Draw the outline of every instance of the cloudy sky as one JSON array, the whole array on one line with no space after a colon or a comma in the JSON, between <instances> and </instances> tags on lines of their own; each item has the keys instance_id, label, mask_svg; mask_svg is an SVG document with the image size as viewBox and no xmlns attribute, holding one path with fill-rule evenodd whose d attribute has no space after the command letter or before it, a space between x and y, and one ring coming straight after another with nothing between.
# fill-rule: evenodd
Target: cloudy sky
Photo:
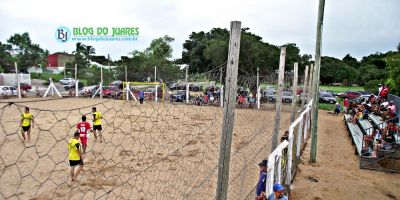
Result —
<instances>
[{"instance_id":1,"label":"cloudy sky","mask_svg":"<svg viewBox=\"0 0 400 200\"><path fill-rule=\"evenodd\" d=\"M139 27L140 34L138 40L133 42L84 42L95 47L97 54L102 55L110 54L112 58L116 59L134 50L143 50L149 45L152 39L166 35L173 36L175 40L172 45L174 50L173 58L181 58L182 45L192 31L208 31L213 27L229 28L230 21L237 20L242 22L242 27L249 27L250 31L262 37L265 42L280 45L288 43L296 43L300 48L302 54L306 53L314 55L318 1L314 0L220 0L204 0L200 1L188 0L170 0L166 1L146 0L98 0L94 1L76 0L63 1L45 0L0 0L0 41L5 42L12 34L17 33L29 32L33 42L48 50L52 53L59 51L73 52L75 46L74 42L60 43L55 40L55 31L59 26L74 27ZM373 53L394 50L400 41L400 0L326 0L322 55L341 58L349 53L358 59Z\"/></svg>"}]
</instances>

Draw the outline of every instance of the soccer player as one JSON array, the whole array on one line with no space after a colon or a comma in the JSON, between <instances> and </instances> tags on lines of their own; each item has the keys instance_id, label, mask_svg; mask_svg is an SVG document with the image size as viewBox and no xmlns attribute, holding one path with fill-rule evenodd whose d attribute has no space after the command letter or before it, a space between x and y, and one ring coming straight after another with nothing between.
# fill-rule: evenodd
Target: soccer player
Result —
<instances>
[{"instance_id":1,"label":"soccer player","mask_svg":"<svg viewBox=\"0 0 400 200\"><path fill-rule=\"evenodd\" d=\"M78 130L80 134L80 140L82 144L83 152L83 154L86 154L87 143L88 137L88 131L92 131L91 130L90 122L89 124L86 120L86 116L82 116L82 122L79 122L76 127Z\"/></svg>"},{"instance_id":2,"label":"soccer player","mask_svg":"<svg viewBox=\"0 0 400 200\"><path fill-rule=\"evenodd\" d=\"M77 178L77 177L83 168L83 159L79 141L80 134L79 131L76 131L73 138L71 138L68 144L68 155L69 161L71 168L70 174L71 176L71 181L75 181ZM76 171L75 168L78 164L79 166Z\"/></svg>"},{"instance_id":3,"label":"soccer player","mask_svg":"<svg viewBox=\"0 0 400 200\"><path fill-rule=\"evenodd\" d=\"M26 139L25 132L27 135L27 140L29 143L30 139L30 132L32 127L33 129L34 125L34 119L33 115L29 112L29 108L27 107L25 107L25 111L21 116L20 126L22 127L21 131L24 142Z\"/></svg>"},{"instance_id":4,"label":"soccer player","mask_svg":"<svg viewBox=\"0 0 400 200\"><path fill-rule=\"evenodd\" d=\"M104 139L101 132L102 130L101 122L102 116L102 114L100 112L96 111L96 107L94 107L92 108L93 120L93 130L95 138L96 141L98 137L100 141L101 144L103 140Z\"/></svg>"}]
</instances>

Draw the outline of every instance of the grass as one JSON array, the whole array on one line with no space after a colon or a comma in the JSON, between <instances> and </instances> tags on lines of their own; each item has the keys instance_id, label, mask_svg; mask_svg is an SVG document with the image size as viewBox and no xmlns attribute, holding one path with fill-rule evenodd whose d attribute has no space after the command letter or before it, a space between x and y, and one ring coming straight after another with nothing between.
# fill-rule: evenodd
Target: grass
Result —
<instances>
[{"instance_id":1,"label":"grass","mask_svg":"<svg viewBox=\"0 0 400 200\"><path fill-rule=\"evenodd\" d=\"M349 90L354 91L363 91L365 90L364 87L358 86L322 86L324 85L320 86L320 90L329 90L334 92L335 93L341 93L345 92Z\"/></svg>"}]
</instances>

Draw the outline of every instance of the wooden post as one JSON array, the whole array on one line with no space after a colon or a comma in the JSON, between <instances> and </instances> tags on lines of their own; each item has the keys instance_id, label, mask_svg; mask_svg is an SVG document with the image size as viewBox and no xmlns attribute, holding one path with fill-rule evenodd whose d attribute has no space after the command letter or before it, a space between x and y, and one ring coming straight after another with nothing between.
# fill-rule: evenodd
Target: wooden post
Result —
<instances>
[{"instance_id":1,"label":"wooden post","mask_svg":"<svg viewBox=\"0 0 400 200\"><path fill-rule=\"evenodd\" d=\"M224 116L221 139L220 148L219 160L218 167L218 177L216 193L216 199L221 200L227 200L227 195L229 176L229 170L231 150L232 135L234 122L234 114L236 101L237 87L237 80L239 59L240 45L241 26L241 22L237 21L232 21L231 25L229 47L229 53L228 53L226 81L225 86L226 86L225 95L226 102L224 106Z\"/></svg>"},{"instance_id":2,"label":"wooden post","mask_svg":"<svg viewBox=\"0 0 400 200\"><path fill-rule=\"evenodd\" d=\"M284 79L285 61L286 51L286 47L281 47L280 57L279 70L278 81L278 85L276 99L276 106L275 121L273 134L272 139L272 147L271 152L273 152L278 145L279 143L279 139L280 119L281 111L282 97L282 93L284 85Z\"/></svg>"},{"instance_id":3,"label":"wooden post","mask_svg":"<svg viewBox=\"0 0 400 200\"><path fill-rule=\"evenodd\" d=\"M308 83L308 75L309 67L310 66L306 65L305 71L304 75L305 73L305 78L303 84L303 93L302 91L303 95L301 97L301 108L303 111L304 107L306 98L306 94Z\"/></svg>"},{"instance_id":4,"label":"wooden post","mask_svg":"<svg viewBox=\"0 0 400 200\"><path fill-rule=\"evenodd\" d=\"M223 82L222 84L222 79L223 75L222 77L223 73L222 75L223 71L223 69L221 65L220 70L220 83L222 86Z\"/></svg>"},{"instance_id":5,"label":"wooden post","mask_svg":"<svg viewBox=\"0 0 400 200\"><path fill-rule=\"evenodd\" d=\"M190 98L189 89L189 82L187 81L189 81L188 77L189 79L188 71L188 67L189 67L187 64L186 69L186 74L185 78L186 86L186 102L188 105L189 101L189 96Z\"/></svg>"},{"instance_id":6,"label":"wooden post","mask_svg":"<svg viewBox=\"0 0 400 200\"><path fill-rule=\"evenodd\" d=\"M127 73L127 66L125 64L125 82L128 82Z\"/></svg>"},{"instance_id":7,"label":"wooden post","mask_svg":"<svg viewBox=\"0 0 400 200\"><path fill-rule=\"evenodd\" d=\"M21 98L21 96L20 83L18 71L17 62L15 62L15 68L16 76L17 80L16 78L17 82L17 92L18 98L22 99Z\"/></svg>"},{"instance_id":8,"label":"wooden post","mask_svg":"<svg viewBox=\"0 0 400 200\"><path fill-rule=\"evenodd\" d=\"M257 87L256 85L257 95L256 97L257 101L257 108L260 109L260 93L259 78L259 69L257 66Z\"/></svg>"},{"instance_id":9,"label":"wooden post","mask_svg":"<svg viewBox=\"0 0 400 200\"><path fill-rule=\"evenodd\" d=\"M77 64L75 64L75 80L77 80Z\"/></svg>"},{"instance_id":10,"label":"wooden post","mask_svg":"<svg viewBox=\"0 0 400 200\"><path fill-rule=\"evenodd\" d=\"M317 150L317 136L318 122L318 118L319 86L320 66L321 60L321 56L322 36L323 20L324 14L325 0L319 0L318 18L317 27L316 45L315 60L315 65L313 83L313 90L314 102L312 106L312 113L313 111L312 120L312 134L311 145L310 160L311 164L316 162Z\"/></svg>"},{"instance_id":11,"label":"wooden post","mask_svg":"<svg viewBox=\"0 0 400 200\"><path fill-rule=\"evenodd\" d=\"M308 86L307 102L307 103L310 102L310 101L312 97L312 84L313 76L314 66L312 63L310 66L309 80L307 81L309 81Z\"/></svg>"},{"instance_id":12,"label":"wooden post","mask_svg":"<svg viewBox=\"0 0 400 200\"><path fill-rule=\"evenodd\" d=\"M103 97L103 65L101 65L100 68L101 72L100 70L101 74L100 73L101 76L100 91L100 99L104 98Z\"/></svg>"},{"instance_id":13,"label":"wooden post","mask_svg":"<svg viewBox=\"0 0 400 200\"><path fill-rule=\"evenodd\" d=\"M156 103L158 100L157 95L158 97L158 88L156 84L155 86L155 99ZM154 82L157 82L157 68L155 65L154 80L155 78Z\"/></svg>"},{"instance_id":14,"label":"wooden post","mask_svg":"<svg viewBox=\"0 0 400 200\"><path fill-rule=\"evenodd\" d=\"M292 124L294 122L295 118L295 114L297 99L297 93L298 77L298 64L296 61L294 64L293 88L292 105L291 116L290 120L290 124Z\"/></svg>"},{"instance_id":15,"label":"wooden post","mask_svg":"<svg viewBox=\"0 0 400 200\"><path fill-rule=\"evenodd\" d=\"M64 69L64 78L66 78L66 67L65 62L63 63ZM76 80L76 79L75 78L75 80Z\"/></svg>"}]
</instances>

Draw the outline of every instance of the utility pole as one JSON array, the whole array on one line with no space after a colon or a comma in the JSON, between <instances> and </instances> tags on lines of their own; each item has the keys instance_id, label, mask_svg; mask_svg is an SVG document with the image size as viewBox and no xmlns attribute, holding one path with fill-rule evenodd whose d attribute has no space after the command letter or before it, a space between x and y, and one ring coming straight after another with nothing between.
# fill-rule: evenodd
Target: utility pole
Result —
<instances>
[{"instance_id":1,"label":"utility pole","mask_svg":"<svg viewBox=\"0 0 400 200\"><path fill-rule=\"evenodd\" d=\"M276 106L275 121L272 139L272 147L271 152L273 152L276 148L278 146L279 140L280 119L281 111L282 97L282 93L284 85L284 79L285 61L286 51L286 47L281 47L280 58L279 68L278 83L277 93L276 102Z\"/></svg>"},{"instance_id":2,"label":"utility pole","mask_svg":"<svg viewBox=\"0 0 400 200\"><path fill-rule=\"evenodd\" d=\"M315 65L313 83L313 90L314 102L312 106L312 113L313 111L312 120L312 132L311 149L310 160L311 164L316 162L317 152L317 140L318 118L318 110L319 88L319 82L320 72L321 56L322 36L323 22L325 2L325 0L319 0L318 18L317 27L316 45L315 60Z\"/></svg>"},{"instance_id":3,"label":"utility pole","mask_svg":"<svg viewBox=\"0 0 400 200\"><path fill-rule=\"evenodd\" d=\"M221 138L219 159L218 168L218 177L216 193L216 200L226 200L227 198L228 187L229 177L229 170L231 151L232 134L233 130L234 120L234 114L236 101L237 87L237 80L239 59L240 45L241 26L241 22L237 21L232 21L231 24L229 46L227 66L226 73L226 84L225 82L226 89L225 96L226 102L224 105L224 115Z\"/></svg>"}]
</instances>

